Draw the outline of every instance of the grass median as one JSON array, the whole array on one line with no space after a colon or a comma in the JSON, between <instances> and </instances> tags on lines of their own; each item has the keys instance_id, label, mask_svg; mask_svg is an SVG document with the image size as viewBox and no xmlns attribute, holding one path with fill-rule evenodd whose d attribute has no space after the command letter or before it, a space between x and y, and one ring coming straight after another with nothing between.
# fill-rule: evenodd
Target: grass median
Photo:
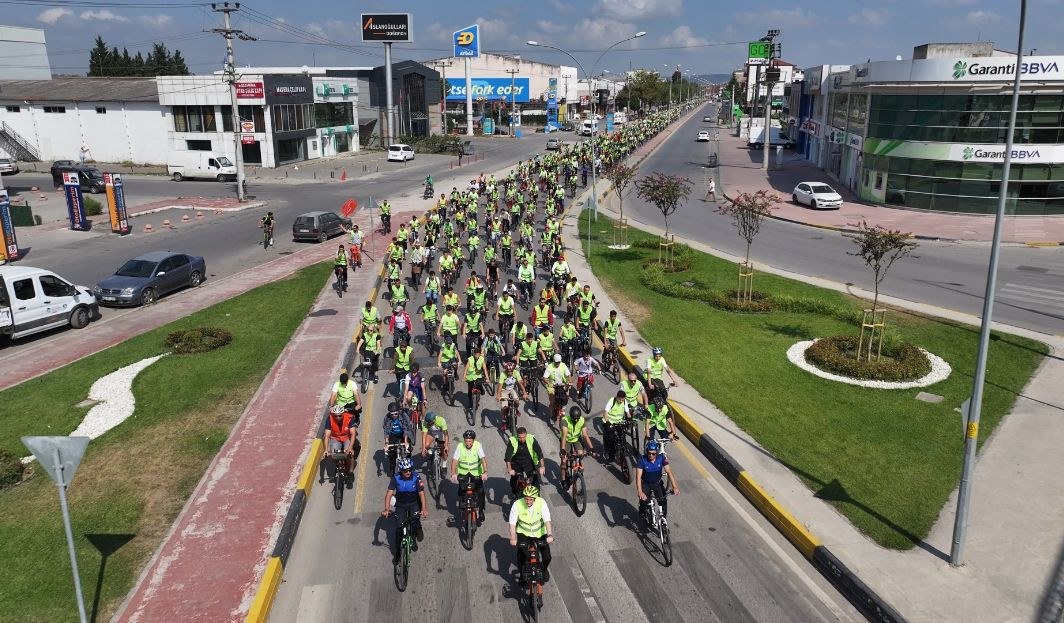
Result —
<instances>
[{"instance_id":1,"label":"grass median","mask_svg":"<svg viewBox=\"0 0 1064 623\"><path fill-rule=\"evenodd\" d=\"M797 368L786 359L786 350L797 341L859 332L859 325L843 319L865 307L855 297L760 272L753 280L758 291L802 300L806 309L822 307L823 313L770 312L753 314L724 311L702 302L663 295L643 285L643 264L657 259L657 236L630 229L630 250L608 250L612 240L611 221L601 216L592 226L592 268L612 298L649 343L663 346L668 363L703 396L712 402L807 484L822 499L832 504L859 529L884 547L906 550L926 537L959 479L963 448L962 423L956 408L970 395L979 329L892 309L887 314L888 331L945 359L954 370L948 379L922 390L945 397L937 405L914 399L920 389L900 390L871 389L824 380ZM994 332L991 343L979 441L988 439L1015 401L1048 350L1044 343ZM690 250L688 270L665 274L665 280L723 292L736 288L737 265L706 254ZM586 249L587 214L579 223Z\"/></svg>"},{"instance_id":2,"label":"grass median","mask_svg":"<svg viewBox=\"0 0 1064 623\"><path fill-rule=\"evenodd\" d=\"M132 385L137 404L133 417L91 442L68 493L86 608L97 622L109 619L164 536L256 389L307 313L331 270L323 264L303 269L291 277L255 289L0 393L0 448L24 456L20 435L67 435L81 420L90 407L77 407L95 380L121 367L167 351L163 341L170 331L208 325L232 332L231 344L205 354L165 356L139 374ZM71 621L77 619L70 569L55 485L39 468L20 485L0 491L0 560L4 561L5 580L0 584L0 621Z\"/></svg>"}]
</instances>

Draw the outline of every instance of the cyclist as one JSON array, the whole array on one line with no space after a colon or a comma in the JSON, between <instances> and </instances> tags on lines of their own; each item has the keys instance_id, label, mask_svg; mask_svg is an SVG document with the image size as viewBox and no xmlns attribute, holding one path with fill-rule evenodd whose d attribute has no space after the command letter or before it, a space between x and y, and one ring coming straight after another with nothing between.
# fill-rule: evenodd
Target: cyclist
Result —
<instances>
[{"instance_id":1,"label":"cyclist","mask_svg":"<svg viewBox=\"0 0 1064 623\"><path fill-rule=\"evenodd\" d=\"M347 290L347 278L348 274L347 255L344 245L340 244L334 258L334 271L337 275L343 292Z\"/></svg>"},{"instance_id":2,"label":"cyclist","mask_svg":"<svg viewBox=\"0 0 1064 623\"><path fill-rule=\"evenodd\" d=\"M582 299L579 306L576 311L576 322L580 339L587 345L590 345L590 336L591 330L594 325L595 310L588 299Z\"/></svg>"},{"instance_id":3,"label":"cyclist","mask_svg":"<svg viewBox=\"0 0 1064 623\"><path fill-rule=\"evenodd\" d=\"M528 399L528 394L523 377L513 361L509 361L504 364L502 372L496 385L496 399L502 406L501 412L505 412L511 405L516 409L519 398ZM500 429L505 432L507 427L504 417Z\"/></svg>"},{"instance_id":4,"label":"cyclist","mask_svg":"<svg viewBox=\"0 0 1064 623\"><path fill-rule=\"evenodd\" d=\"M562 362L561 354L554 354L553 358L553 362L545 366L542 378L550 399L549 411L551 418L554 418L558 407L558 390L565 391L572 385L572 375L567 365Z\"/></svg>"},{"instance_id":5,"label":"cyclist","mask_svg":"<svg viewBox=\"0 0 1064 623\"><path fill-rule=\"evenodd\" d=\"M509 230L505 230L500 240L500 243L502 255L502 261L504 266L508 267L511 262L512 254L513 240Z\"/></svg>"},{"instance_id":6,"label":"cyclist","mask_svg":"<svg viewBox=\"0 0 1064 623\"><path fill-rule=\"evenodd\" d=\"M379 216L382 225L382 229L385 233L390 232L391 207L387 200L382 200L378 205Z\"/></svg>"},{"instance_id":7,"label":"cyclist","mask_svg":"<svg viewBox=\"0 0 1064 623\"><path fill-rule=\"evenodd\" d=\"M545 475L545 466L542 459L543 453L537 440L523 427L518 427L513 435L509 437L504 459L510 479L510 486L512 494L516 498L520 492L517 487L519 478L523 477L527 484L538 484Z\"/></svg>"},{"instance_id":8,"label":"cyclist","mask_svg":"<svg viewBox=\"0 0 1064 623\"><path fill-rule=\"evenodd\" d=\"M662 515L667 518L667 500L664 487L663 474L668 474L672 485L672 493L676 496L680 491L676 479L668 460L664 455L660 454L661 444L653 439L646 441L645 452L637 462L635 478L637 493L639 501L639 511L646 521L646 514L649 507L648 493L656 497L662 509Z\"/></svg>"},{"instance_id":9,"label":"cyclist","mask_svg":"<svg viewBox=\"0 0 1064 623\"><path fill-rule=\"evenodd\" d=\"M555 353L556 348L554 336L548 327L541 331L537 339L538 345L544 361L552 360Z\"/></svg>"},{"instance_id":10,"label":"cyclist","mask_svg":"<svg viewBox=\"0 0 1064 623\"><path fill-rule=\"evenodd\" d=\"M358 425L361 411L361 404L357 389L357 385L350 377L346 369L341 369L339 379L334 385L329 402L329 408L338 405L353 416L356 426Z\"/></svg>"},{"instance_id":11,"label":"cyclist","mask_svg":"<svg viewBox=\"0 0 1064 623\"><path fill-rule=\"evenodd\" d=\"M522 587L528 582L524 574L525 554L522 546L532 542L537 544L543 569L543 583L549 582L549 565L551 561L550 544L554 542L553 529L550 512L545 500L539 496L539 487L530 484L523 489L523 502L517 502L513 504L508 520L511 546L518 547L517 564L520 576L519 580Z\"/></svg>"},{"instance_id":12,"label":"cyclist","mask_svg":"<svg viewBox=\"0 0 1064 623\"><path fill-rule=\"evenodd\" d=\"M437 364L440 368L445 370L450 369L452 375L456 374L457 368L461 363L460 354L452 336L448 335L444 338L444 342L440 349L437 359Z\"/></svg>"},{"instance_id":13,"label":"cyclist","mask_svg":"<svg viewBox=\"0 0 1064 623\"><path fill-rule=\"evenodd\" d=\"M450 286L445 285L444 288L443 303L444 307L452 307L457 309L459 305L459 297Z\"/></svg>"},{"instance_id":14,"label":"cyclist","mask_svg":"<svg viewBox=\"0 0 1064 623\"><path fill-rule=\"evenodd\" d=\"M676 428L674 418L668 404L659 395L647 406L647 416L644 428L644 437L651 440L655 436L662 438L670 437L674 440L680 439L676 432Z\"/></svg>"},{"instance_id":15,"label":"cyclist","mask_svg":"<svg viewBox=\"0 0 1064 623\"><path fill-rule=\"evenodd\" d=\"M558 340L562 352L566 355L565 359L571 359L576 351L577 331L573 317L567 317L565 322L561 327Z\"/></svg>"},{"instance_id":16,"label":"cyclist","mask_svg":"<svg viewBox=\"0 0 1064 623\"><path fill-rule=\"evenodd\" d=\"M522 367L533 367L537 365L542 358L542 353L539 347L539 343L531 332L527 330L526 326L519 322L514 328L516 330L520 327L524 332L524 341L520 341L516 346L515 351L519 362Z\"/></svg>"},{"instance_id":17,"label":"cyclist","mask_svg":"<svg viewBox=\"0 0 1064 623\"><path fill-rule=\"evenodd\" d=\"M466 337L465 356L468 358L475 349L479 350L480 343L484 335L484 327L480 311L472 307L466 314L461 329L461 333Z\"/></svg>"},{"instance_id":18,"label":"cyclist","mask_svg":"<svg viewBox=\"0 0 1064 623\"><path fill-rule=\"evenodd\" d=\"M435 303L438 299L440 295L441 284L441 280L436 274L435 270L430 270L429 275L425 282L425 288L424 293L427 299L428 299Z\"/></svg>"},{"instance_id":19,"label":"cyclist","mask_svg":"<svg viewBox=\"0 0 1064 623\"><path fill-rule=\"evenodd\" d=\"M389 403L387 416L384 419L382 426L384 432L385 442L385 447L384 449L387 456L388 450L387 446L399 444L405 446L408 455L413 441L413 429L412 424L407 414L403 412L398 403L393 401Z\"/></svg>"},{"instance_id":20,"label":"cyclist","mask_svg":"<svg viewBox=\"0 0 1064 623\"><path fill-rule=\"evenodd\" d=\"M643 386L639 381L635 372L629 372L626 379L623 379L620 384L620 390L625 393L626 403L630 411L635 415L646 408L647 404L647 400L646 393Z\"/></svg>"},{"instance_id":21,"label":"cyclist","mask_svg":"<svg viewBox=\"0 0 1064 623\"><path fill-rule=\"evenodd\" d=\"M363 243L363 235L357 224L353 225L350 230L341 222L341 230L348 234L349 238L348 248L351 259L356 267L361 267L361 251ZM272 245L272 237L271 242Z\"/></svg>"},{"instance_id":22,"label":"cyclist","mask_svg":"<svg viewBox=\"0 0 1064 623\"><path fill-rule=\"evenodd\" d=\"M473 404L472 400L474 390L483 394L483 381L487 374L486 363L482 348L477 346L471 355L467 357L465 372L465 379L467 383L467 395L469 398L469 408L473 409Z\"/></svg>"},{"instance_id":23,"label":"cyclist","mask_svg":"<svg viewBox=\"0 0 1064 623\"><path fill-rule=\"evenodd\" d=\"M523 303L526 304L531 299L534 290L535 272L527 257L524 257L518 270L518 276L519 288L522 294Z\"/></svg>"},{"instance_id":24,"label":"cyclist","mask_svg":"<svg viewBox=\"0 0 1064 623\"><path fill-rule=\"evenodd\" d=\"M430 197L434 194L434 185L433 180L431 175L427 175L425 180L424 185L425 186L427 195Z\"/></svg>"},{"instance_id":25,"label":"cyclist","mask_svg":"<svg viewBox=\"0 0 1064 623\"><path fill-rule=\"evenodd\" d=\"M546 297L541 297L538 304L533 309L531 318L533 327L535 327L537 333L548 332L552 330L554 318L550 307L547 303Z\"/></svg>"},{"instance_id":26,"label":"cyclist","mask_svg":"<svg viewBox=\"0 0 1064 623\"><path fill-rule=\"evenodd\" d=\"M454 305L447 305L446 311L440 319L439 325L437 329L437 338L442 339L446 336L452 339L456 339L458 335L460 323L460 319L456 313Z\"/></svg>"},{"instance_id":27,"label":"cyclist","mask_svg":"<svg viewBox=\"0 0 1064 623\"><path fill-rule=\"evenodd\" d=\"M367 300L361 313L361 323L364 330L371 327L376 328L381 321L381 318L378 309L373 305L372 301Z\"/></svg>"},{"instance_id":28,"label":"cyclist","mask_svg":"<svg viewBox=\"0 0 1064 623\"><path fill-rule=\"evenodd\" d=\"M560 453L561 479L564 487L568 487L568 477L566 455L570 450L578 456L582 457L593 448L586 422L579 407L574 405L561 420Z\"/></svg>"},{"instance_id":29,"label":"cyclist","mask_svg":"<svg viewBox=\"0 0 1064 623\"><path fill-rule=\"evenodd\" d=\"M378 382L377 374L379 367L379 359L383 350L381 337L377 330L376 326L363 329L358 343L356 346L356 350L364 355L369 357L371 361L371 368L370 372L374 383Z\"/></svg>"},{"instance_id":30,"label":"cyclist","mask_svg":"<svg viewBox=\"0 0 1064 623\"><path fill-rule=\"evenodd\" d=\"M455 268L455 260L449 249L445 247L439 259L439 267L444 281L449 283L451 281Z\"/></svg>"},{"instance_id":31,"label":"cyclist","mask_svg":"<svg viewBox=\"0 0 1064 623\"><path fill-rule=\"evenodd\" d=\"M420 240L415 237L410 255L411 277L412 286L416 288L420 286L421 275L423 271L426 261L427 253Z\"/></svg>"},{"instance_id":32,"label":"cyclist","mask_svg":"<svg viewBox=\"0 0 1064 623\"><path fill-rule=\"evenodd\" d=\"M472 304L470 308L479 312L483 312L486 310L487 300L487 294L485 290L485 284L482 282L476 286L471 296L472 300Z\"/></svg>"},{"instance_id":33,"label":"cyclist","mask_svg":"<svg viewBox=\"0 0 1064 623\"><path fill-rule=\"evenodd\" d=\"M421 307L420 311L425 329L426 333L434 332L440 318L438 307L433 298L427 298L425 304Z\"/></svg>"},{"instance_id":34,"label":"cyclist","mask_svg":"<svg viewBox=\"0 0 1064 623\"><path fill-rule=\"evenodd\" d=\"M275 219L272 211L268 211L267 215L260 218L260 228L264 229L269 237L269 245L274 246L274 231Z\"/></svg>"},{"instance_id":35,"label":"cyclist","mask_svg":"<svg viewBox=\"0 0 1064 623\"><path fill-rule=\"evenodd\" d=\"M352 414L348 412L339 404L330 406L329 426L325 428L323 441L329 453L342 452L346 455L350 467L353 456L354 443L357 432L352 421Z\"/></svg>"},{"instance_id":36,"label":"cyclist","mask_svg":"<svg viewBox=\"0 0 1064 623\"><path fill-rule=\"evenodd\" d=\"M663 349L659 347L653 347L651 357L647 359L644 369L646 373L649 384L648 393L652 395L657 394L667 399L667 390L664 383L664 375L667 373L670 379L669 386L676 386L678 383L677 378L666 362L663 357Z\"/></svg>"},{"instance_id":37,"label":"cyclist","mask_svg":"<svg viewBox=\"0 0 1064 623\"><path fill-rule=\"evenodd\" d=\"M440 456L445 458L449 453L449 447L448 426L445 419L431 411L426 413L421 425L422 439L422 447L421 456L426 457L431 443L435 442L437 449L441 452Z\"/></svg>"},{"instance_id":38,"label":"cyclist","mask_svg":"<svg viewBox=\"0 0 1064 623\"><path fill-rule=\"evenodd\" d=\"M507 334L512 326L515 318L515 301L511 293L504 289L502 293L498 298L496 305L495 317L499 322L499 330L501 334Z\"/></svg>"},{"instance_id":39,"label":"cyclist","mask_svg":"<svg viewBox=\"0 0 1064 623\"><path fill-rule=\"evenodd\" d=\"M578 395L582 392L585 383L590 383L593 389L594 381L594 373L596 369L601 372L602 368L600 362L592 357L590 350L585 349L582 356L574 361L574 368L577 378L576 388Z\"/></svg>"},{"instance_id":40,"label":"cyclist","mask_svg":"<svg viewBox=\"0 0 1064 623\"><path fill-rule=\"evenodd\" d=\"M401 399L405 397L405 393L402 386L402 382L407 376L411 370L413 351L413 347L409 345L409 333L399 339L398 345L394 347L394 352L393 371L396 381L396 396Z\"/></svg>"},{"instance_id":41,"label":"cyclist","mask_svg":"<svg viewBox=\"0 0 1064 623\"><path fill-rule=\"evenodd\" d=\"M498 375L499 367L506 352L504 344L494 328L489 328L487 336L483 345L483 349L487 360L487 365L489 370L494 371L496 376Z\"/></svg>"},{"instance_id":42,"label":"cyclist","mask_svg":"<svg viewBox=\"0 0 1064 623\"><path fill-rule=\"evenodd\" d=\"M604 445L608 448L616 450L624 435L624 427L631 417L625 395L622 390L618 390L615 396L610 399L605 406L603 411ZM609 460L609 456L604 457Z\"/></svg>"},{"instance_id":43,"label":"cyclist","mask_svg":"<svg viewBox=\"0 0 1064 623\"><path fill-rule=\"evenodd\" d=\"M476 439L476 432L470 429L463 432L463 443L458 445L451 459L450 470L452 482L460 483L460 490L464 490L467 481L472 480L475 491L478 497L481 517L483 516L485 508L485 498L483 494L483 484L487 479L487 467L485 454L481 445Z\"/></svg>"},{"instance_id":44,"label":"cyclist","mask_svg":"<svg viewBox=\"0 0 1064 623\"><path fill-rule=\"evenodd\" d=\"M618 345L618 338L620 341L620 346L625 347L627 346L625 334L617 315L617 310L610 310L609 317L603 324L603 329L606 339L606 344L609 349L616 349Z\"/></svg>"},{"instance_id":45,"label":"cyclist","mask_svg":"<svg viewBox=\"0 0 1064 623\"><path fill-rule=\"evenodd\" d=\"M570 269L568 264L565 260L564 255L559 255L558 259L553 264L551 268L551 273L555 280L561 283L565 283L570 273Z\"/></svg>"},{"instance_id":46,"label":"cyclist","mask_svg":"<svg viewBox=\"0 0 1064 623\"><path fill-rule=\"evenodd\" d=\"M394 537L395 549L393 556L393 564L399 563L402 534L402 526L410 517L418 516L410 523L416 537L412 546L412 551L417 551L419 542L425 538L420 519L428 517L428 509L425 499L424 484L420 474L414 472L412 459L402 457L397 463L397 472L390 481L384 500L384 509L381 514L387 518L392 512L391 505L394 498L397 525Z\"/></svg>"},{"instance_id":47,"label":"cyclist","mask_svg":"<svg viewBox=\"0 0 1064 623\"><path fill-rule=\"evenodd\" d=\"M393 314L389 319L389 331L392 335L393 345L393 349L397 346L399 342L404 341L409 342L412 326L412 322L409 314L405 312L403 304L397 304L393 310Z\"/></svg>"},{"instance_id":48,"label":"cyclist","mask_svg":"<svg viewBox=\"0 0 1064 623\"><path fill-rule=\"evenodd\" d=\"M402 282L400 275L396 274L390 278L389 293L389 297L390 301L393 306L404 306L408 299L408 294L406 286ZM398 274L398 265L394 261L391 265Z\"/></svg>"},{"instance_id":49,"label":"cyclist","mask_svg":"<svg viewBox=\"0 0 1064 623\"><path fill-rule=\"evenodd\" d=\"M403 407L428 409L427 396L425 390L426 386L425 381L420 372L420 364L415 361L410 364L410 372L403 378L401 387L405 386L406 390L402 398Z\"/></svg>"}]
</instances>

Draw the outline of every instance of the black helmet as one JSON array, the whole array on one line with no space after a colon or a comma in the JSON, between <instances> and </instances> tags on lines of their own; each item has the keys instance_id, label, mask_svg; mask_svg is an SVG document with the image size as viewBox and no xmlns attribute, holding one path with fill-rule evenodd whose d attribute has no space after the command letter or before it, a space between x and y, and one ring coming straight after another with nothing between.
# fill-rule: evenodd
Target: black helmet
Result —
<instances>
[{"instance_id":1,"label":"black helmet","mask_svg":"<svg viewBox=\"0 0 1064 623\"><path fill-rule=\"evenodd\" d=\"M476 439L476 435L475 431L471 429L467 429L463 434L463 439Z\"/></svg>"},{"instance_id":2,"label":"black helmet","mask_svg":"<svg viewBox=\"0 0 1064 623\"><path fill-rule=\"evenodd\" d=\"M397 403L395 402L390 402L388 405L388 411L389 415L393 414L394 413L399 413L399 407Z\"/></svg>"}]
</instances>

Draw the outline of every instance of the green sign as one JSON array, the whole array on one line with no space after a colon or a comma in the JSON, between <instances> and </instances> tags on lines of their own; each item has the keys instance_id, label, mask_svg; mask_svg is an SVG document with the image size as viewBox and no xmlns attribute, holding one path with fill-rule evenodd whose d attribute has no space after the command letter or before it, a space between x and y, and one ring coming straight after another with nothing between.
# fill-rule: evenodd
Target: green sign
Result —
<instances>
[{"instance_id":1,"label":"green sign","mask_svg":"<svg viewBox=\"0 0 1064 623\"><path fill-rule=\"evenodd\" d=\"M757 58L762 59L766 59L770 58L772 43L757 41L757 42L748 42L748 58L752 59Z\"/></svg>"}]
</instances>

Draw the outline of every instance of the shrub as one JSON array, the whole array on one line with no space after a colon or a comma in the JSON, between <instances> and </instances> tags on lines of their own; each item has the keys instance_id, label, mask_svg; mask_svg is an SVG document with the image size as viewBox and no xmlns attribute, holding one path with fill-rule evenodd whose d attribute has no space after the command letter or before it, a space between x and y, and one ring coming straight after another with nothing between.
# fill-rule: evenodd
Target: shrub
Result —
<instances>
[{"instance_id":1,"label":"shrub","mask_svg":"<svg viewBox=\"0 0 1064 623\"><path fill-rule=\"evenodd\" d=\"M913 344L893 341L884 344L881 360L875 361L857 361L856 354L858 343L858 336L832 336L818 340L805 352L806 360L822 370L849 377L865 380L896 381L909 381L923 377L931 371L931 365L928 357Z\"/></svg>"},{"instance_id":2,"label":"shrub","mask_svg":"<svg viewBox=\"0 0 1064 623\"><path fill-rule=\"evenodd\" d=\"M83 200L85 211L87 216L97 216L103 213L103 206L99 201L92 197L84 196Z\"/></svg>"},{"instance_id":3,"label":"shrub","mask_svg":"<svg viewBox=\"0 0 1064 623\"><path fill-rule=\"evenodd\" d=\"M165 343L167 347L180 354L190 354L208 352L224 346L230 343L232 339L231 333L222 329L214 327L199 327L188 330L171 332L166 338Z\"/></svg>"},{"instance_id":4,"label":"shrub","mask_svg":"<svg viewBox=\"0 0 1064 623\"><path fill-rule=\"evenodd\" d=\"M440 154L448 154L457 155L463 139L461 136L453 135L444 135L434 134L427 136L412 136L398 137L396 142L405 143L410 145L414 148L416 152Z\"/></svg>"},{"instance_id":5,"label":"shrub","mask_svg":"<svg viewBox=\"0 0 1064 623\"><path fill-rule=\"evenodd\" d=\"M0 490L19 483L22 479L25 467L19 458L4 450L0 450Z\"/></svg>"}]
</instances>

